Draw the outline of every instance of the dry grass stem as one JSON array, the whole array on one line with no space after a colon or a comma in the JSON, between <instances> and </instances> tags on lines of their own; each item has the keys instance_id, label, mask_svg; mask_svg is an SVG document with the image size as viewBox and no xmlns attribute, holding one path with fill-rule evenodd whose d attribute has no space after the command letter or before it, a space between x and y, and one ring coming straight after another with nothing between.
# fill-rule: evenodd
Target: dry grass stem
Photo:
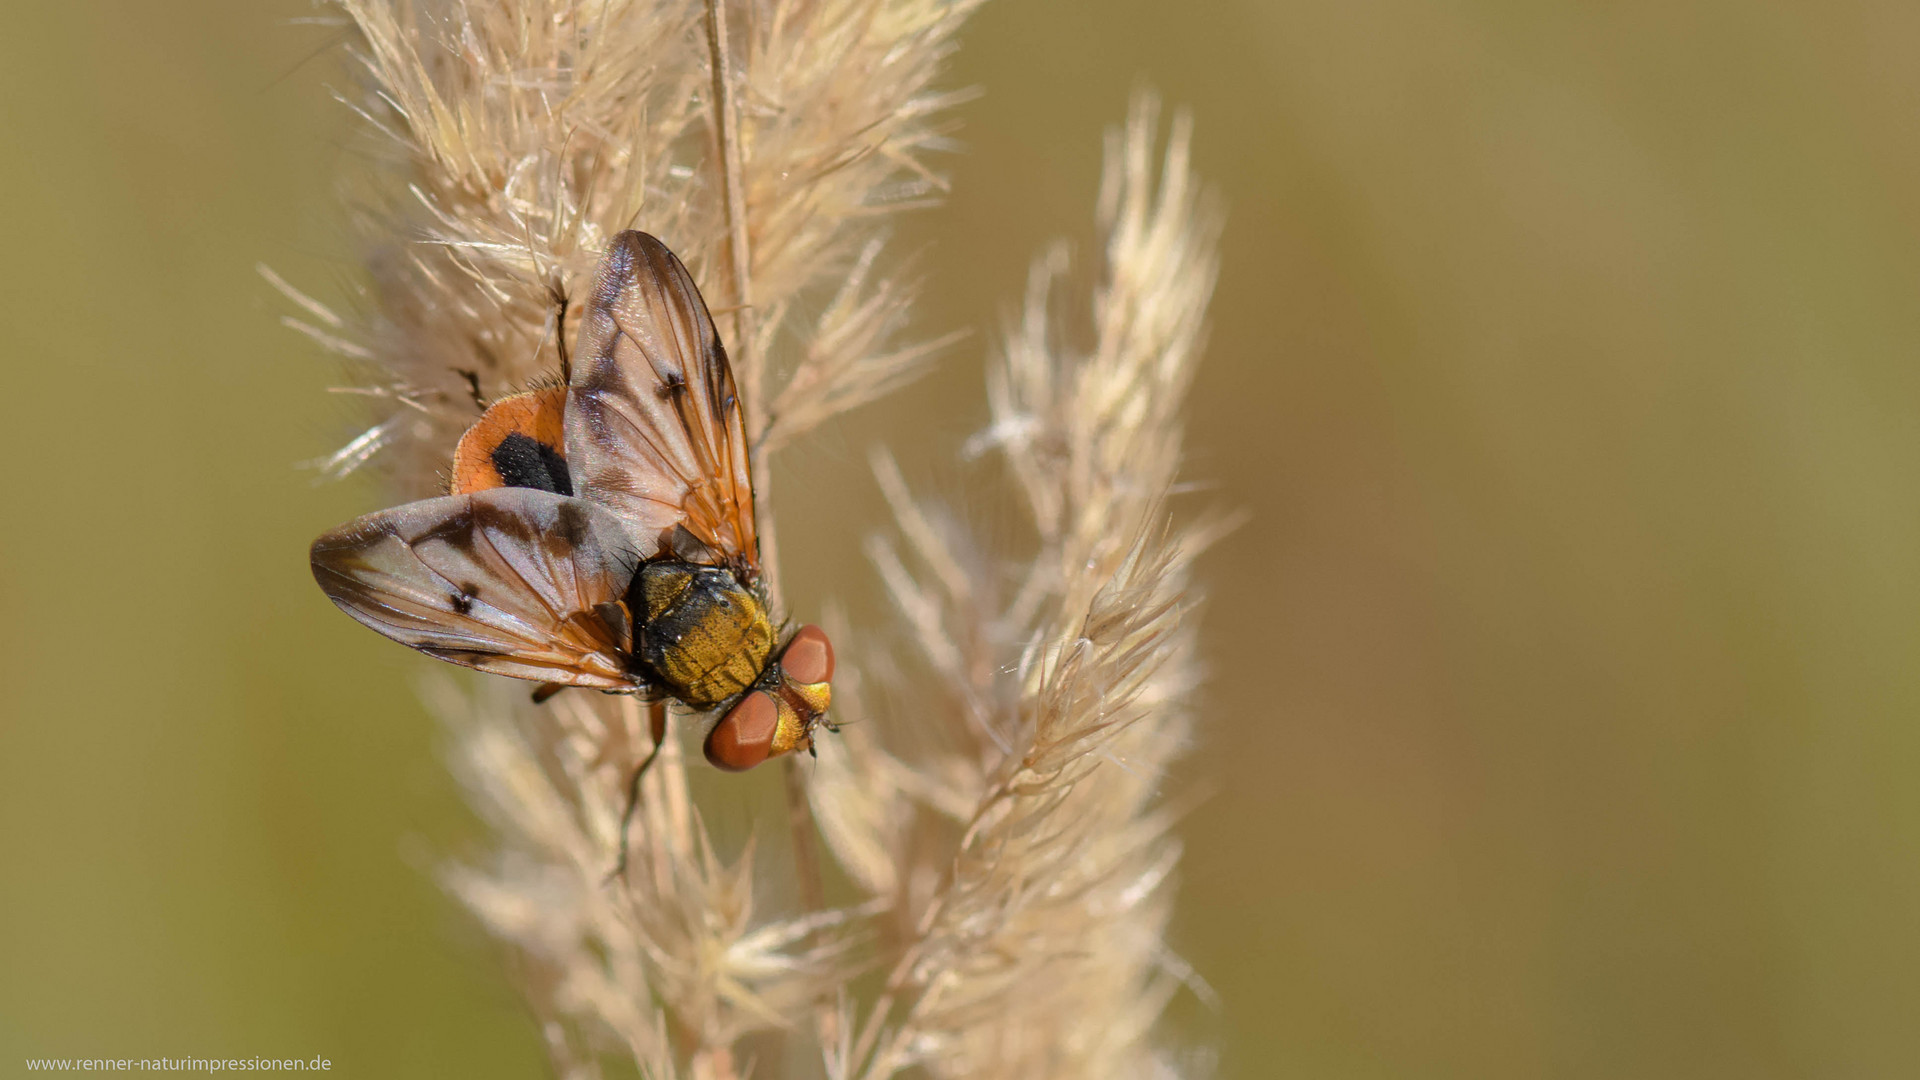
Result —
<instances>
[{"instance_id":1,"label":"dry grass stem","mask_svg":"<svg viewBox=\"0 0 1920 1080\"><path fill-rule=\"evenodd\" d=\"M1175 1062L1152 1037L1163 1006L1188 973L1164 946L1169 876L1179 853L1159 784L1187 741L1197 674L1189 567L1219 523L1176 529L1163 510L1180 462L1180 412L1203 337L1219 223L1187 169L1188 121L1177 119L1163 160L1155 157L1156 107L1142 95L1124 129L1110 136L1098 219L1107 245L1088 314L1074 319L1057 295L1067 259L1058 246L1034 266L1024 310L988 380L994 422L974 448L997 451L1022 492L1039 544L1010 579L961 528L913 498L887 458L877 463L905 542L875 544L876 561L911 631L925 676L913 682L916 713L880 727L896 742L885 748L859 724L848 729L847 753L824 763L814 789L816 812L851 878L889 905L897 951L881 994L834 1065L834 1075L877 1080L914 1066L935 1077L1117 1077L1174 1075Z\"/></svg>"},{"instance_id":2,"label":"dry grass stem","mask_svg":"<svg viewBox=\"0 0 1920 1080\"><path fill-rule=\"evenodd\" d=\"M447 885L512 952L558 1076L588 1078L621 1061L652 1078L800 1074L1111 1078L1170 1074L1156 1020L1186 971L1163 945L1177 845L1159 785L1188 738L1196 666L1189 567L1210 529L1173 526L1164 507L1181 458L1180 408L1201 343L1218 227L1188 172L1186 121L1157 155L1155 107L1143 96L1109 144L1099 218L1106 245L1097 285L1080 314L1062 299L1063 250L1040 259L988 385L994 420L971 449L998 455L1036 526L1032 552L988 552L879 461L903 539L872 548L918 648L901 657L844 646L834 707L854 723L824 745L810 782L791 790L845 873L836 907L822 902L809 822L796 838L802 881L762 881L753 850L722 851L706 830L675 738L645 779L626 878L608 883L629 771L651 746L646 704L579 692L533 707L523 685L496 679L436 678L429 698L454 735L454 765L498 843L491 856L447 870ZM768 454L909 380L953 337L906 338L916 285L886 249L888 215L938 198L945 184L930 164L960 94L931 88L975 0L337 0L356 29L357 85L340 96L365 122L371 167L353 194L368 280L358 318L343 318L266 272L296 308L287 323L339 357L371 415L363 430L319 465L332 476L377 466L397 501L439 494L453 442L488 401L560 377L581 294L610 236L630 226L660 235L687 263L732 339L761 497L771 488ZM913 715L870 710L880 683L907 687Z\"/></svg>"}]
</instances>

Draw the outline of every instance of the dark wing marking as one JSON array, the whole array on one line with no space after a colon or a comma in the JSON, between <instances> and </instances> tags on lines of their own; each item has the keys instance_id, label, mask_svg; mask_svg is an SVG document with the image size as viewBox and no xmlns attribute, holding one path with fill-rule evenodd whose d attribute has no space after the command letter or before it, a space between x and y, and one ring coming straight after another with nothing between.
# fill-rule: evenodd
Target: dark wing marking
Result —
<instances>
[{"instance_id":1,"label":"dark wing marking","mask_svg":"<svg viewBox=\"0 0 1920 1080\"><path fill-rule=\"evenodd\" d=\"M709 561L725 563L750 580L757 575L758 552L744 424L733 376L706 305L683 265L660 241L642 232L626 231L615 238L601 264L583 314L566 414L567 459L579 495L613 509L623 520L645 558L660 553L677 527L683 527L710 551Z\"/></svg>"},{"instance_id":2,"label":"dark wing marking","mask_svg":"<svg viewBox=\"0 0 1920 1080\"><path fill-rule=\"evenodd\" d=\"M346 614L382 634L435 657L493 673L562 684L610 689L634 689L642 685L627 672L624 658L631 652L631 626L617 608L640 558L610 512L586 501L526 488L497 488L411 503L362 517L320 537L311 548L312 571L321 588Z\"/></svg>"}]
</instances>

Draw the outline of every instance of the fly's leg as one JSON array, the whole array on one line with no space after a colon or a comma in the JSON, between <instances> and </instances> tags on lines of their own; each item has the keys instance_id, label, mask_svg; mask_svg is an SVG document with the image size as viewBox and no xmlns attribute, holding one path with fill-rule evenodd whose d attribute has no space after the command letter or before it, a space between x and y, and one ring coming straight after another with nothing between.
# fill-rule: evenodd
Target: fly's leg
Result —
<instances>
[{"instance_id":1,"label":"fly's leg","mask_svg":"<svg viewBox=\"0 0 1920 1080\"><path fill-rule=\"evenodd\" d=\"M629 776L627 787L627 798L619 832L619 844L616 865L606 879L609 883L616 878L624 879L628 862L630 827L638 807L641 783L645 773L658 755L663 745L666 732L667 704L665 699L648 703L649 724L653 747Z\"/></svg>"}]
</instances>

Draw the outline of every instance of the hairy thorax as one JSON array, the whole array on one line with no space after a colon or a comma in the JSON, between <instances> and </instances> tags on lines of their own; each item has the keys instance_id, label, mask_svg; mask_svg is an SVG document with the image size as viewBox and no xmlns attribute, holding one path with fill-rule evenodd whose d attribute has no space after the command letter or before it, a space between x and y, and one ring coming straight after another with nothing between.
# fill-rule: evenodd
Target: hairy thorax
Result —
<instances>
[{"instance_id":1,"label":"hairy thorax","mask_svg":"<svg viewBox=\"0 0 1920 1080\"><path fill-rule=\"evenodd\" d=\"M774 631L764 605L727 570L667 560L642 564L629 591L628 604L639 620L636 656L679 699L694 709L709 709L751 687L766 668Z\"/></svg>"}]
</instances>

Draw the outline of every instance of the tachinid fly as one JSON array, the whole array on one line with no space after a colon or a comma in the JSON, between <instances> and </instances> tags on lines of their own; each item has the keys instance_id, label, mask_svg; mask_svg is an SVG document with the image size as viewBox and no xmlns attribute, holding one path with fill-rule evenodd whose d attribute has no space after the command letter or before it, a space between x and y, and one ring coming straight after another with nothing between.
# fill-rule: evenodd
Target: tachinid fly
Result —
<instances>
[{"instance_id":1,"label":"tachinid fly","mask_svg":"<svg viewBox=\"0 0 1920 1080\"><path fill-rule=\"evenodd\" d=\"M704 745L710 762L735 771L811 745L830 702L834 651L818 626L802 626L780 643L762 583L744 422L732 372L706 305L684 266L657 238L628 230L611 242L585 306L568 384L507 397L489 407L456 448L451 494L369 514L321 536L311 547L312 573L329 598L357 621L403 644L450 662L542 683L536 700L571 685L682 703L690 709L720 713Z\"/></svg>"}]
</instances>

